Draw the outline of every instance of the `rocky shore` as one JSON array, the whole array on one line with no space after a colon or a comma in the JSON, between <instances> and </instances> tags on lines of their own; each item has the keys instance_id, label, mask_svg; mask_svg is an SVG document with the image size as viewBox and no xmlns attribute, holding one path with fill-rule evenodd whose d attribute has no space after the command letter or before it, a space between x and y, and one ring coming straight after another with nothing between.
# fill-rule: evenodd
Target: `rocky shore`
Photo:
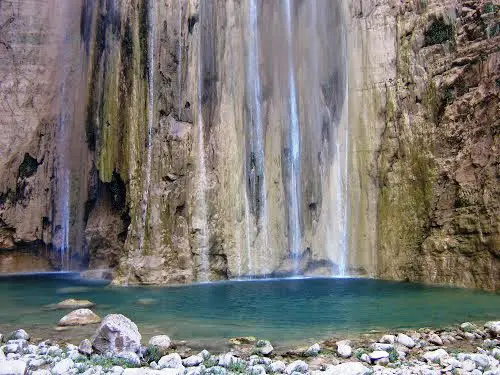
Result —
<instances>
[{"instance_id":1,"label":"rocky shore","mask_svg":"<svg viewBox=\"0 0 500 375\"><path fill-rule=\"evenodd\" d=\"M49 339L41 342L32 342L28 333L21 328L4 336L0 335L0 375L57 375L76 374L95 375L99 374L120 375L214 375L244 374L257 375L275 374L298 375L305 374L324 375L407 374L430 375L477 375L481 374L500 375L500 321L490 321L481 326L468 322L455 327L433 330L425 328L411 331L389 332L378 337L373 334L365 335L353 340L326 340L307 347L281 352L275 350L269 341L250 337L231 338L232 351L215 354L205 350L195 354L188 348L181 348L166 335L153 336L147 343L142 343L142 337L136 324L123 315L113 313L102 320L89 309L79 309L72 312L62 319L59 325L100 323L93 336L82 341L78 346L70 343L58 344Z\"/></svg>"}]
</instances>

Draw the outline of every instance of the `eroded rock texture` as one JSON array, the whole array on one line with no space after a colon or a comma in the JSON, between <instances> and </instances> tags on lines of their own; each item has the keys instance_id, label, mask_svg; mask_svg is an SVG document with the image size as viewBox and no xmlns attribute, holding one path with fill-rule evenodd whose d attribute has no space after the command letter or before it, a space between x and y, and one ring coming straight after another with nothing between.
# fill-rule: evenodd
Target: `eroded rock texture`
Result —
<instances>
[{"instance_id":1,"label":"eroded rock texture","mask_svg":"<svg viewBox=\"0 0 500 375\"><path fill-rule=\"evenodd\" d=\"M293 270L291 255L296 249L300 273L327 274L339 271L342 259L337 246L345 241L350 249L345 265L350 273L494 289L499 286L498 149L499 43L498 4L484 1L377 0L316 2L291 1L290 18L292 37L289 44L286 13L280 2L221 0L118 1L82 0L60 8L51 1L4 0L0 2L0 156L0 253L11 258L36 256L48 262L40 268L113 268L115 283L187 283L207 277L213 280L246 275L287 274ZM300 148L298 180L299 222L291 220L292 128L291 75L296 84ZM342 204L332 204L339 195L335 165L348 165L348 223L337 221ZM298 227L300 246L293 250L292 227ZM253 2L260 13L254 25L251 12ZM252 87L258 68L261 92ZM341 225L347 225L348 237L340 238ZM258 131L257 110L262 123ZM66 247L76 250L68 256Z\"/></svg>"}]
</instances>

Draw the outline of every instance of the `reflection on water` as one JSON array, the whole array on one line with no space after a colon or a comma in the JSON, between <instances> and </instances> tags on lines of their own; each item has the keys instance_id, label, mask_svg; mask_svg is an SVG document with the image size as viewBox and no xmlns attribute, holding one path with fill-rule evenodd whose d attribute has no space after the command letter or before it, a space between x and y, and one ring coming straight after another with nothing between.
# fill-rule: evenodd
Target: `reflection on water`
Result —
<instances>
[{"instance_id":1,"label":"reflection on water","mask_svg":"<svg viewBox=\"0 0 500 375\"><path fill-rule=\"evenodd\" d=\"M401 283L367 279L292 279L225 282L163 288L157 287L140 287L116 288L100 283L80 280L71 274L57 275L53 274L0 278L0 332L20 327L30 330L41 338L55 337L76 342L91 335L95 327L82 327L56 333L53 328L65 311L48 311L43 308L67 298L87 299L97 304L92 310L102 316L111 313L122 313L136 322L145 339L154 334L165 333L177 340L196 340L204 345L209 342L213 345L225 342L226 338L238 336L256 336L282 343L359 333L375 329L389 329L431 326L445 326L467 320L481 320L494 319L500 310L500 295L489 293L453 288L441 288L408 283Z\"/></svg>"}]
</instances>

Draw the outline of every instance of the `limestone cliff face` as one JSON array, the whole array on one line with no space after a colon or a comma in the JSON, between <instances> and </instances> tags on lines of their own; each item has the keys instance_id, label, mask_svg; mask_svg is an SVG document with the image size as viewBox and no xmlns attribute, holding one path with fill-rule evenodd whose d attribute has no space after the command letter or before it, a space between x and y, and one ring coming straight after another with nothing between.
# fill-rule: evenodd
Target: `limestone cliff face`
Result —
<instances>
[{"instance_id":1,"label":"limestone cliff face","mask_svg":"<svg viewBox=\"0 0 500 375\"><path fill-rule=\"evenodd\" d=\"M386 85L385 129L382 134L378 163L380 184L378 210L379 276L384 277L448 284L497 290L500 284L499 232L498 135L499 91L499 5L485 1L464 1L446 2L430 1L426 2L405 2L396 17L396 75L392 85Z\"/></svg>"},{"instance_id":2,"label":"limestone cliff face","mask_svg":"<svg viewBox=\"0 0 500 375\"><path fill-rule=\"evenodd\" d=\"M113 267L115 283L178 283L252 275L287 274L297 267L302 274L330 274L346 267L350 273L494 289L499 286L498 191L498 7L491 2L463 1L409 1L377 0L317 2L292 1L288 13L280 2L221 0L117 1L83 0L53 14L51 0L41 1L36 10L28 0L0 1L0 74L1 112L0 254L21 270L27 266L21 259L38 258L37 268ZM350 251L346 260L339 249L346 242ZM290 135L301 134L298 146ZM293 152L301 154L297 166ZM297 213L291 208L296 195ZM296 186L289 183L298 175Z\"/></svg>"}]
</instances>

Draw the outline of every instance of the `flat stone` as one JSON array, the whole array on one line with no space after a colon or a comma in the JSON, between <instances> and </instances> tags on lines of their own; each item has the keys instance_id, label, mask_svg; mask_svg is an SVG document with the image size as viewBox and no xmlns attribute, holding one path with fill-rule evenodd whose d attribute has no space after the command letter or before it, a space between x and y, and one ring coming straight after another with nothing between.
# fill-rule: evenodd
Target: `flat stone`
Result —
<instances>
[{"instance_id":1,"label":"flat stone","mask_svg":"<svg viewBox=\"0 0 500 375\"><path fill-rule=\"evenodd\" d=\"M63 327L72 326L76 326L92 324L96 324L101 322L101 318L89 309L79 309L74 311L73 311L65 316L59 321L58 325Z\"/></svg>"},{"instance_id":2,"label":"flat stone","mask_svg":"<svg viewBox=\"0 0 500 375\"><path fill-rule=\"evenodd\" d=\"M389 353L387 351L377 350L378 351L374 351L369 354L370 358L372 361L376 361L383 358L387 358L389 357Z\"/></svg>"},{"instance_id":3,"label":"flat stone","mask_svg":"<svg viewBox=\"0 0 500 375\"><path fill-rule=\"evenodd\" d=\"M67 299L65 300L60 302L55 305L54 306L55 309L73 309L90 308L95 306L95 303L92 302L87 300Z\"/></svg>"},{"instance_id":4,"label":"flat stone","mask_svg":"<svg viewBox=\"0 0 500 375\"><path fill-rule=\"evenodd\" d=\"M370 349L378 351L389 351L395 348L393 344L385 343L374 343L370 345Z\"/></svg>"},{"instance_id":5,"label":"flat stone","mask_svg":"<svg viewBox=\"0 0 500 375\"><path fill-rule=\"evenodd\" d=\"M394 344L396 339L396 336L388 334L386 335L385 335L380 339L380 343L389 344Z\"/></svg>"}]
</instances>

